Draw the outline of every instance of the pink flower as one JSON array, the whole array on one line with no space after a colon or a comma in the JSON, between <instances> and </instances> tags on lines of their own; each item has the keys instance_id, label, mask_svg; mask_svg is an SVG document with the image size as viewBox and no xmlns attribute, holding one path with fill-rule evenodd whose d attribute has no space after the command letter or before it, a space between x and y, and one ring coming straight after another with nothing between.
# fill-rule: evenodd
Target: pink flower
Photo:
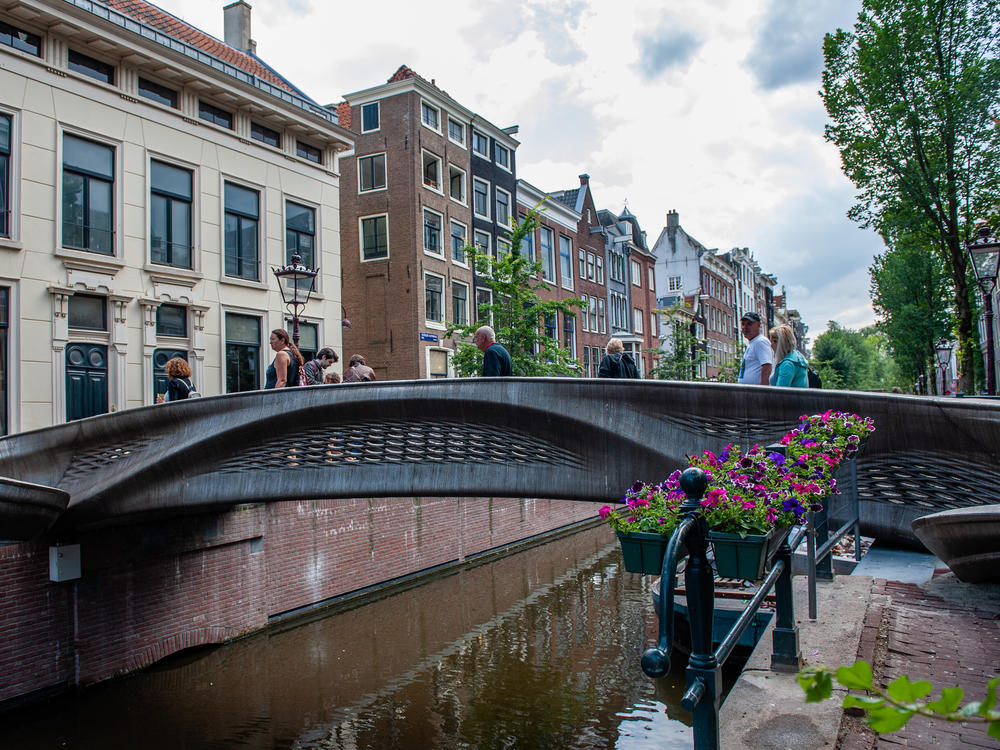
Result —
<instances>
[{"instance_id":1,"label":"pink flower","mask_svg":"<svg viewBox=\"0 0 1000 750\"><path fill-rule=\"evenodd\" d=\"M611 510L610 506L606 505L599 510L599 515L602 519L606 519L609 514L610 514Z\"/></svg>"},{"instance_id":2,"label":"pink flower","mask_svg":"<svg viewBox=\"0 0 1000 750\"><path fill-rule=\"evenodd\" d=\"M742 503L742 507L745 509L752 509L756 507L756 504L753 502L744 500Z\"/></svg>"}]
</instances>

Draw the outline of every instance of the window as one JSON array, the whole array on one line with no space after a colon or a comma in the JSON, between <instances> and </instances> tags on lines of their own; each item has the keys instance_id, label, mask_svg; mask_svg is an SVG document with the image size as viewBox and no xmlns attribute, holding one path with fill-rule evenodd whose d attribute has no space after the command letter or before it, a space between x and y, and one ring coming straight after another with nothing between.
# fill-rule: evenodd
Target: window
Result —
<instances>
[{"instance_id":1,"label":"window","mask_svg":"<svg viewBox=\"0 0 1000 750\"><path fill-rule=\"evenodd\" d=\"M511 198L509 193L497 187L495 190L495 201L496 207L495 220L497 224L505 228L510 226L510 204Z\"/></svg>"},{"instance_id":2,"label":"window","mask_svg":"<svg viewBox=\"0 0 1000 750\"><path fill-rule=\"evenodd\" d=\"M431 153L423 151L423 182L424 186L439 192L442 190L441 181L441 159Z\"/></svg>"},{"instance_id":3,"label":"window","mask_svg":"<svg viewBox=\"0 0 1000 750\"><path fill-rule=\"evenodd\" d=\"M275 148L281 148L281 135L278 131L256 122L251 122L250 134L252 139L262 142Z\"/></svg>"},{"instance_id":4,"label":"window","mask_svg":"<svg viewBox=\"0 0 1000 750\"><path fill-rule=\"evenodd\" d=\"M138 94L142 97L160 104L166 106L176 109L178 104L178 95L176 91L160 84L141 77L138 77Z\"/></svg>"},{"instance_id":5,"label":"window","mask_svg":"<svg viewBox=\"0 0 1000 750\"><path fill-rule=\"evenodd\" d=\"M259 280L259 234L258 230L259 208L259 195L257 191L226 182L224 186L225 213L224 220L225 254L225 275L255 281Z\"/></svg>"},{"instance_id":6,"label":"window","mask_svg":"<svg viewBox=\"0 0 1000 750\"><path fill-rule=\"evenodd\" d=\"M551 339L558 341L556 329L557 320L556 319L556 313L546 313L543 318L544 322L544 328L545 336Z\"/></svg>"},{"instance_id":7,"label":"window","mask_svg":"<svg viewBox=\"0 0 1000 750\"><path fill-rule=\"evenodd\" d=\"M452 297L453 307L452 322L457 325L463 326L468 324L468 285L457 281L452 281Z\"/></svg>"},{"instance_id":8,"label":"window","mask_svg":"<svg viewBox=\"0 0 1000 750\"><path fill-rule=\"evenodd\" d=\"M578 251L579 273L581 279L586 279L586 252L582 247Z\"/></svg>"},{"instance_id":9,"label":"window","mask_svg":"<svg viewBox=\"0 0 1000 750\"><path fill-rule=\"evenodd\" d=\"M296 143L296 155L301 158L305 159L319 165L322 161L322 150L310 144L297 140Z\"/></svg>"},{"instance_id":10,"label":"window","mask_svg":"<svg viewBox=\"0 0 1000 750\"><path fill-rule=\"evenodd\" d=\"M74 294L69 300L67 320L69 328L96 331L107 331L107 299L101 296L78 294Z\"/></svg>"},{"instance_id":11,"label":"window","mask_svg":"<svg viewBox=\"0 0 1000 750\"><path fill-rule=\"evenodd\" d=\"M496 241L497 258L500 259L510 254L511 250L511 246L509 242L498 237Z\"/></svg>"},{"instance_id":12,"label":"window","mask_svg":"<svg viewBox=\"0 0 1000 750\"><path fill-rule=\"evenodd\" d=\"M428 323L443 323L443 278L429 273L425 273L425 318Z\"/></svg>"},{"instance_id":13,"label":"window","mask_svg":"<svg viewBox=\"0 0 1000 750\"><path fill-rule=\"evenodd\" d=\"M192 268L192 229L193 173L189 170L154 160L150 164L150 260L154 263L184 268Z\"/></svg>"},{"instance_id":14,"label":"window","mask_svg":"<svg viewBox=\"0 0 1000 750\"><path fill-rule=\"evenodd\" d=\"M604 259L600 256L596 256L596 274L595 279L596 283L603 285L605 281L604 278Z\"/></svg>"},{"instance_id":15,"label":"window","mask_svg":"<svg viewBox=\"0 0 1000 750\"><path fill-rule=\"evenodd\" d=\"M300 339L298 344L298 348L303 357L304 361L309 361L315 358L318 348L318 324L305 322L299 319L299 333ZM293 334L294 322L292 318L286 318L285 323L285 329Z\"/></svg>"},{"instance_id":16,"label":"window","mask_svg":"<svg viewBox=\"0 0 1000 750\"><path fill-rule=\"evenodd\" d=\"M651 290L655 290L655 283L654 270L652 266L647 267L648 275L648 288Z\"/></svg>"},{"instance_id":17,"label":"window","mask_svg":"<svg viewBox=\"0 0 1000 750\"><path fill-rule=\"evenodd\" d=\"M607 330L606 327L606 305L604 299L598 299L598 306L599 330L600 334L605 334Z\"/></svg>"},{"instance_id":18,"label":"window","mask_svg":"<svg viewBox=\"0 0 1000 750\"><path fill-rule=\"evenodd\" d=\"M595 280L595 261L596 259L594 253L587 252L587 276L588 280Z\"/></svg>"},{"instance_id":19,"label":"window","mask_svg":"<svg viewBox=\"0 0 1000 750\"><path fill-rule=\"evenodd\" d=\"M642 285L641 270L639 263L635 260L631 260L631 276L632 284L641 288Z\"/></svg>"},{"instance_id":20,"label":"window","mask_svg":"<svg viewBox=\"0 0 1000 750\"><path fill-rule=\"evenodd\" d=\"M431 379L444 378L448 377L448 350L444 349L428 348L428 374Z\"/></svg>"},{"instance_id":21,"label":"window","mask_svg":"<svg viewBox=\"0 0 1000 750\"><path fill-rule=\"evenodd\" d=\"M63 144L62 246L109 255L113 255L114 148L65 134Z\"/></svg>"},{"instance_id":22,"label":"window","mask_svg":"<svg viewBox=\"0 0 1000 750\"><path fill-rule=\"evenodd\" d=\"M453 261L465 264L465 252L464 248L466 243L467 229L465 225L455 221L450 221L450 228L451 250Z\"/></svg>"},{"instance_id":23,"label":"window","mask_svg":"<svg viewBox=\"0 0 1000 750\"><path fill-rule=\"evenodd\" d=\"M590 322L590 331L596 333L604 333L605 329L603 323L603 318L602 316L602 324L598 328L598 310L600 309L603 316L604 301L592 297L590 300L589 314Z\"/></svg>"},{"instance_id":24,"label":"window","mask_svg":"<svg viewBox=\"0 0 1000 750\"><path fill-rule=\"evenodd\" d=\"M440 114L439 110L426 102L421 102L421 119L423 124L436 132L440 132Z\"/></svg>"},{"instance_id":25,"label":"window","mask_svg":"<svg viewBox=\"0 0 1000 750\"><path fill-rule=\"evenodd\" d=\"M449 196L454 200L464 205L466 204L466 173L461 169L453 165L449 164Z\"/></svg>"},{"instance_id":26,"label":"window","mask_svg":"<svg viewBox=\"0 0 1000 750\"><path fill-rule=\"evenodd\" d=\"M493 317L491 307L493 298L491 289L481 287L477 287L476 292L477 316L477 320L481 320L485 325L493 325Z\"/></svg>"},{"instance_id":27,"label":"window","mask_svg":"<svg viewBox=\"0 0 1000 750\"><path fill-rule=\"evenodd\" d=\"M68 57L68 67L71 71L85 75L99 81L110 85L114 85L114 74L115 70L113 66L73 50L69 50Z\"/></svg>"},{"instance_id":28,"label":"window","mask_svg":"<svg viewBox=\"0 0 1000 750\"><path fill-rule=\"evenodd\" d=\"M554 234L552 229L544 226L540 228L540 261L542 264L542 271L543 279L550 282L554 282L555 278L555 262L553 242L554 242Z\"/></svg>"},{"instance_id":29,"label":"window","mask_svg":"<svg viewBox=\"0 0 1000 750\"><path fill-rule=\"evenodd\" d=\"M290 263L292 255L297 253L301 260L302 264L310 268L316 268L315 240L316 230L315 210L311 207L306 206L290 201L286 201L285 215L286 225L286 263ZM300 283L300 287L304 292L315 280L308 280Z\"/></svg>"},{"instance_id":30,"label":"window","mask_svg":"<svg viewBox=\"0 0 1000 750\"><path fill-rule=\"evenodd\" d=\"M669 276L668 279L668 291L677 291L681 290L681 276Z\"/></svg>"},{"instance_id":31,"label":"window","mask_svg":"<svg viewBox=\"0 0 1000 750\"><path fill-rule=\"evenodd\" d=\"M209 103L199 100L199 117L204 120L223 128L232 129L233 125L233 114Z\"/></svg>"},{"instance_id":32,"label":"window","mask_svg":"<svg viewBox=\"0 0 1000 750\"><path fill-rule=\"evenodd\" d=\"M572 258L572 243L570 238L563 235L559 235L559 250L560 262L561 284L565 289L573 289Z\"/></svg>"},{"instance_id":33,"label":"window","mask_svg":"<svg viewBox=\"0 0 1000 750\"><path fill-rule=\"evenodd\" d=\"M12 116L0 114L0 236L10 237L12 232L11 211L11 144Z\"/></svg>"},{"instance_id":34,"label":"window","mask_svg":"<svg viewBox=\"0 0 1000 750\"><path fill-rule=\"evenodd\" d=\"M575 349L575 340L574 331L575 325L574 318L571 314L563 313L563 347L569 354L569 356L575 358L576 354Z\"/></svg>"},{"instance_id":35,"label":"window","mask_svg":"<svg viewBox=\"0 0 1000 750\"><path fill-rule=\"evenodd\" d=\"M359 186L359 192L365 192L386 189L386 153L381 153L358 158Z\"/></svg>"},{"instance_id":36,"label":"window","mask_svg":"<svg viewBox=\"0 0 1000 750\"><path fill-rule=\"evenodd\" d=\"M651 311L650 316L650 334L654 337L658 336L657 329L657 317L655 313Z\"/></svg>"},{"instance_id":37,"label":"window","mask_svg":"<svg viewBox=\"0 0 1000 750\"><path fill-rule=\"evenodd\" d=\"M424 238L424 247L425 251L438 255L443 254L443 249L441 240L442 216L435 212L428 209L424 209L423 216Z\"/></svg>"},{"instance_id":38,"label":"window","mask_svg":"<svg viewBox=\"0 0 1000 750\"><path fill-rule=\"evenodd\" d=\"M10 24L0 21L0 43L29 54L39 57L41 56L41 40L40 36L26 31Z\"/></svg>"},{"instance_id":39,"label":"window","mask_svg":"<svg viewBox=\"0 0 1000 750\"><path fill-rule=\"evenodd\" d=\"M257 390L260 386L260 361L261 319L254 316L231 313L225 313L226 352L226 392L231 393Z\"/></svg>"},{"instance_id":40,"label":"window","mask_svg":"<svg viewBox=\"0 0 1000 750\"><path fill-rule=\"evenodd\" d=\"M491 234L482 231L476 230L474 233L474 245L478 253L484 255L489 255L491 250Z\"/></svg>"},{"instance_id":41,"label":"window","mask_svg":"<svg viewBox=\"0 0 1000 750\"><path fill-rule=\"evenodd\" d=\"M449 117L448 122L448 127L449 139L456 143L465 146L465 126L461 123Z\"/></svg>"},{"instance_id":42,"label":"window","mask_svg":"<svg viewBox=\"0 0 1000 750\"><path fill-rule=\"evenodd\" d=\"M581 329L588 332L590 328L589 323L589 315L590 297L587 295L580 295L583 304L582 306Z\"/></svg>"},{"instance_id":43,"label":"window","mask_svg":"<svg viewBox=\"0 0 1000 750\"><path fill-rule=\"evenodd\" d=\"M643 321L644 317L643 310L634 307L633 314L634 333L641 334L643 333Z\"/></svg>"},{"instance_id":44,"label":"window","mask_svg":"<svg viewBox=\"0 0 1000 750\"><path fill-rule=\"evenodd\" d=\"M506 147L498 143L495 143L495 159L497 164L510 172L510 150Z\"/></svg>"},{"instance_id":45,"label":"window","mask_svg":"<svg viewBox=\"0 0 1000 750\"><path fill-rule=\"evenodd\" d=\"M520 251L523 257L530 262L534 262L534 232L532 231L523 237Z\"/></svg>"},{"instance_id":46,"label":"window","mask_svg":"<svg viewBox=\"0 0 1000 750\"><path fill-rule=\"evenodd\" d=\"M473 204L474 214L484 217L489 218L489 184L477 178L473 178L474 195Z\"/></svg>"},{"instance_id":47,"label":"window","mask_svg":"<svg viewBox=\"0 0 1000 750\"><path fill-rule=\"evenodd\" d=\"M380 104L378 101L361 105L361 132L366 133L380 129Z\"/></svg>"},{"instance_id":48,"label":"window","mask_svg":"<svg viewBox=\"0 0 1000 750\"><path fill-rule=\"evenodd\" d=\"M361 242L362 260L370 260L387 258L389 254L387 214L361 218Z\"/></svg>"},{"instance_id":49,"label":"window","mask_svg":"<svg viewBox=\"0 0 1000 750\"><path fill-rule=\"evenodd\" d=\"M488 146L489 142L487 137L481 133L473 130L472 137L472 141L473 151L477 154L485 158L489 159L489 153Z\"/></svg>"},{"instance_id":50,"label":"window","mask_svg":"<svg viewBox=\"0 0 1000 750\"><path fill-rule=\"evenodd\" d=\"M10 365L9 358L9 299L10 289L6 287L0 287L0 435L5 435L9 433L8 402Z\"/></svg>"},{"instance_id":51,"label":"window","mask_svg":"<svg viewBox=\"0 0 1000 750\"><path fill-rule=\"evenodd\" d=\"M187 320L187 309L183 306L177 305L163 304L156 308L156 336L187 337L188 333Z\"/></svg>"},{"instance_id":52,"label":"window","mask_svg":"<svg viewBox=\"0 0 1000 750\"><path fill-rule=\"evenodd\" d=\"M582 377L590 377L590 346L584 346L582 354L583 356L583 368Z\"/></svg>"}]
</instances>

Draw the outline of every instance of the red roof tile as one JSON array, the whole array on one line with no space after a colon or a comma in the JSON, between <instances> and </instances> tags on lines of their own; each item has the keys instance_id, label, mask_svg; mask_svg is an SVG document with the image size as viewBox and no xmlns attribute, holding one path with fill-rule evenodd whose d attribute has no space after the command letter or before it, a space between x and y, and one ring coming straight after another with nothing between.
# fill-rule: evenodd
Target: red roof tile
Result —
<instances>
[{"instance_id":1,"label":"red roof tile","mask_svg":"<svg viewBox=\"0 0 1000 750\"><path fill-rule=\"evenodd\" d=\"M105 4L114 9L177 39L200 49L257 77L290 92L298 94L296 90L252 56L236 49L188 24L143 0L102 0Z\"/></svg>"},{"instance_id":2,"label":"red roof tile","mask_svg":"<svg viewBox=\"0 0 1000 750\"><path fill-rule=\"evenodd\" d=\"M387 81L389 83L405 80L412 78L416 78L433 87L448 97L448 93L436 85L435 80L428 80L421 76L404 64L403 63Z\"/></svg>"}]
</instances>

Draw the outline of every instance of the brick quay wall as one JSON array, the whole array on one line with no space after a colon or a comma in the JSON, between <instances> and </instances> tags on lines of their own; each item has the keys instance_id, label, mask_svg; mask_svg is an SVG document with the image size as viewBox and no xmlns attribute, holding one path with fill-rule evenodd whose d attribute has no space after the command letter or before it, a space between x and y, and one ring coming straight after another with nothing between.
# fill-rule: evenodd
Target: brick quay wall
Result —
<instances>
[{"instance_id":1,"label":"brick quay wall","mask_svg":"<svg viewBox=\"0 0 1000 750\"><path fill-rule=\"evenodd\" d=\"M80 536L82 575L77 581L57 583L49 580L48 539L0 546L0 709L49 692L92 683L140 669L186 648L229 641L316 607L417 576L595 518L598 503L536 499L480 498L392 498L295 501L244 505L222 512L91 531Z\"/></svg>"}]
</instances>

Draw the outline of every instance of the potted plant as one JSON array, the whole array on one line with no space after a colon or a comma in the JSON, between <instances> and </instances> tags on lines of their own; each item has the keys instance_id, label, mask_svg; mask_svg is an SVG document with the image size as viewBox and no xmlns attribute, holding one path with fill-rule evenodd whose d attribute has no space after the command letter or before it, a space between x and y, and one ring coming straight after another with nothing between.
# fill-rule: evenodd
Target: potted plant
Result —
<instances>
[{"instance_id":1,"label":"potted plant","mask_svg":"<svg viewBox=\"0 0 1000 750\"><path fill-rule=\"evenodd\" d=\"M668 498L667 484L651 485L636 481L620 500L621 508L616 508L606 505L600 509L599 514L616 532L622 548L626 571L637 573L657 574L661 572L663 559L671 535L679 520L678 508L683 500L683 495Z\"/></svg>"}]
</instances>

